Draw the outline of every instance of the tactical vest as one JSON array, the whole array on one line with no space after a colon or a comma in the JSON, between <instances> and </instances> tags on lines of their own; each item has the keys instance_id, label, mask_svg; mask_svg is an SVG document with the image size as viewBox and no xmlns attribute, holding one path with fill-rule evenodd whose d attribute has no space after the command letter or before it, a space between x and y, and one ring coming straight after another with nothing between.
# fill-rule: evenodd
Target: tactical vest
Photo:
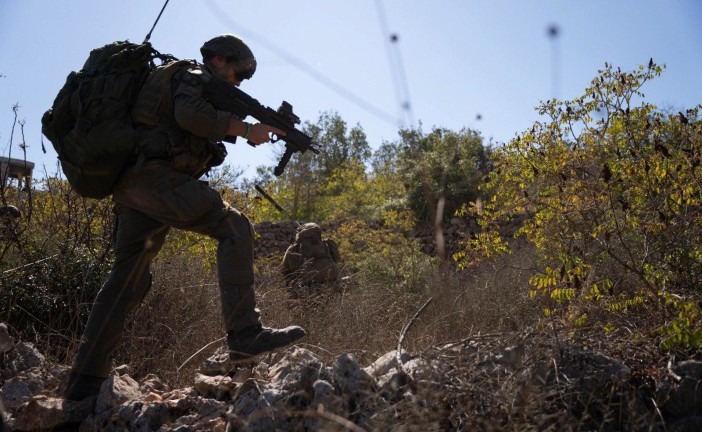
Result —
<instances>
[{"instance_id":1,"label":"tactical vest","mask_svg":"<svg viewBox=\"0 0 702 432\"><path fill-rule=\"evenodd\" d=\"M145 129L142 145L146 157L168 159L173 169L198 177L211 168L222 163L227 152L221 143L213 143L205 138L192 135L179 126L174 116L174 104L173 95L183 79L194 80L189 70L200 66L193 60L179 60L162 66L153 71L140 93L131 114L135 122ZM198 68L203 72L201 77L203 86L210 76L204 68Z\"/></svg>"}]
</instances>

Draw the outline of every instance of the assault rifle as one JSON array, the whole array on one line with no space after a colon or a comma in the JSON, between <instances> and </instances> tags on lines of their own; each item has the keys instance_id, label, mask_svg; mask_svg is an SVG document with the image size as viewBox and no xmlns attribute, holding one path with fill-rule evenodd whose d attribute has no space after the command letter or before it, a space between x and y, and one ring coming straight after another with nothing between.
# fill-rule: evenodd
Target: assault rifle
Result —
<instances>
[{"instance_id":1,"label":"assault rifle","mask_svg":"<svg viewBox=\"0 0 702 432\"><path fill-rule=\"evenodd\" d=\"M234 114L243 120L248 116L252 116L260 122L279 129L285 132L285 136L278 137L275 133L272 142L285 141L285 152L274 170L275 176L280 176L292 156L296 152L303 153L310 149L314 154L319 154L317 144L313 142L311 137L296 129L295 125L300 123L300 118L293 113L292 105L284 100L277 111L262 105L258 101L247 94L234 85L213 74L211 79L205 87L202 96L217 109L229 112ZM235 142L236 137L228 136L223 140L231 143Z\"/></svg>"}]
</instances>

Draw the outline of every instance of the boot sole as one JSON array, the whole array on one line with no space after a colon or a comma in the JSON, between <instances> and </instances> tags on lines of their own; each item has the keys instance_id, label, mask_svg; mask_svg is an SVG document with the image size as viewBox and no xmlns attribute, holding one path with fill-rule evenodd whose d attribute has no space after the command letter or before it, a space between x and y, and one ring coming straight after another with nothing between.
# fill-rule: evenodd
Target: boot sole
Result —
<instances>
[{"instance_id":1,"label":"boot sole","mask_svg":"<svg viewBox=\"0 0 702 432\"><path fill-rule=\"evenodd\" d=\"M298 340L302 339L303 335L297 339L285 345L279 346L259 353L253 354L244 353L244 352L230 350L229 352L230 360L233 364L237 364L242 362L249 361L259 360L263 355L275 352L280 350L285 349L295 344Z\"/></svg>"}]
</instances>

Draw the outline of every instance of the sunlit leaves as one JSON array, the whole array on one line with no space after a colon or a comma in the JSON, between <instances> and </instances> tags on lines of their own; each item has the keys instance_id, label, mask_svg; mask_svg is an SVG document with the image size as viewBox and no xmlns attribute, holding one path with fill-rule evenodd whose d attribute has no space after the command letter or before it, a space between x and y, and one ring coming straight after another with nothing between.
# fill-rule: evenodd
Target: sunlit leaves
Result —
<instances>
[{"instance_id":1,"label":"sunlit leaves","mask_svg":"<svg viewBox=\"0 0 702 432\"><path fill-rule=\"evenodd\" d=\"M541 103L537 111L545 118L494 152L494 168L483 187L486 204L481 208L466 206L464 212L477 218L484 231L457 258L461 264L468 265L480 257L490 257L505 251L507 243L500 235L502 225L520 214L526 219L517 233L536 246L544 264L542 271L531 279L532 295L544 294L557 304L572 307L574 299L600 303L611 311L623 311L661 301L656 292L699 292L702 285L702 172L700 159L702 154L702 122L698 119L699 107L675 113L664 113L643 101L642 85L661 74L663 68L652 62L633 71L622 71L606 64L581 97L568 101L549 100ZM675 335L689 335L677 342L688 344L701 324L687 318L695 313L689 307L683 317L677 317Z\"/></svg>"},{"instance_id":2,"label":"sunlit leaves","mask_svg":"<svg viewBox=\"0 0 702 432\"><path fill-rule=\"evenodd\" d=\"M460 206L474 200L477 195L477 187L488 168L488 150L484 147L482 137L475 131L466 128L457 132L446 129L436 128L429 133L425 133L420 129L400 130L401 141L397 148L398 154L395 160L396 170L406 189L408 202L418 219L432 222L436 215L438 201L443 197L444 203L444 211L442 218L451 217Z\"/></svg>"}]
</instances>

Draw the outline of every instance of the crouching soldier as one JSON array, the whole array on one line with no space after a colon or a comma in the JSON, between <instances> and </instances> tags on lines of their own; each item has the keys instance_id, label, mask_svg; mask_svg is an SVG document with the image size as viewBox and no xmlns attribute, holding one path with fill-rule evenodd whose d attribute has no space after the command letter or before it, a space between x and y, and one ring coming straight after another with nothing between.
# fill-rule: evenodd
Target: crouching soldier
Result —
<instances>
[{"instance_id":1,"label":"crouching soldier","mask_svg":"<svg viewBox=\"0 0 702 432\"><path fill-rule=\"evenodd\" d=\"M339 278L340 270L338 265L341 261L338 246L332 239L323 239L321 228L316 223L307 223L298 227L294 242L287 248L282 265L282 273L288 287L290 287L293 294L308 291L316 285L327 282L335 281Z\"/></svg>"}]
</instances>

